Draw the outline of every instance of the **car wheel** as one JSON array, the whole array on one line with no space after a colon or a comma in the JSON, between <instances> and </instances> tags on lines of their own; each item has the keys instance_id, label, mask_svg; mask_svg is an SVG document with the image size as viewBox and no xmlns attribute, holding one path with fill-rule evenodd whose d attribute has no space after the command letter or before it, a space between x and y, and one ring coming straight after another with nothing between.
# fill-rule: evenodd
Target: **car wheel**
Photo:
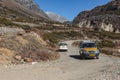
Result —
<instances>
[{"instance_id":1,"label":"car wheel","mask_svg":"<svg viewBox=\"0 0 120 80\"><path fill-rule=\"evenodd\" d=\"M82 59L85 60L86 59L83 55Z\"/></svg>"},{"instance_id":2,"label":"car wheel","mask_svg":"<svg viewBox=\"0 0 120 80\"><path fill-rule=\"evenodd\" d=\"M99 59L98 55L97 57L96 55L96 59Z\"/></svg>"},{"instance_id":3,"label":"car wheel","mask_svg":"<svg viewBox=\"0 0 120 80\"><path fill-rule=\"evenodd\" d=\"M85 60L86 59L84 54L82 52L82 59Z\"/></svg>"}]
</instances>

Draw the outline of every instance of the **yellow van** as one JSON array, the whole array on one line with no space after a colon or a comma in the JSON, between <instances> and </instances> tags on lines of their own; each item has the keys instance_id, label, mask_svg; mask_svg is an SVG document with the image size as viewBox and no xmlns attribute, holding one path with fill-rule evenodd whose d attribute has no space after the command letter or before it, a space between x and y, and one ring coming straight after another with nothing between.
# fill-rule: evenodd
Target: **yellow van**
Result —
<instances>
[{"instance_id":1,"label":"yellow van","mask_svg":"<svg viewBox=\"0 0 120 80\"><path fill-rule=\"evenodd\" d=\"M80 43L80 52L79 50L80 55L82 58L83 59L90 58L94 58L99 59L99 53L100 53L97 47L95 42L86 40L82 41Z\"/></svg>"}]
</instances>

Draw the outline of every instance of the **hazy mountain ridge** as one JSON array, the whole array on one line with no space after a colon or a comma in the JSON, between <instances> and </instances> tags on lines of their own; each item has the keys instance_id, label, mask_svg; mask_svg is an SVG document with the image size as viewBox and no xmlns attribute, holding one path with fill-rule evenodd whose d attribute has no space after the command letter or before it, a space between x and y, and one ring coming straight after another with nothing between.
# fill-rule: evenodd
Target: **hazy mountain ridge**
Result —
<instances>
[{"instance_id":1,"label":"hazy mountain ridge","mask_svg":"<svg viewBox=\"0 0 120 80\"><path fill-rule=\"evenodd\" d=\"M55 13L51 12L46 12L47 16L48 15L51 20L61 22L62 23L68 21L66 18Z\"/></svg>"},{"instance_id":2,"label":"hazy mountain ridge","mask_svg":"<svg viewBox=\"0 0 120 80\"><path fill-rule=\"evenodd\" d=\"M119 24L120 18L120 0L112 0L112 1L105 5L96 7L93 9L89 11L84 11L79 14L73 21L73 24L76 24L80 27L85 27L98 29L102 29L107 31L116 32L120 32L120 22Z\"/></svg>"}]
</instances>

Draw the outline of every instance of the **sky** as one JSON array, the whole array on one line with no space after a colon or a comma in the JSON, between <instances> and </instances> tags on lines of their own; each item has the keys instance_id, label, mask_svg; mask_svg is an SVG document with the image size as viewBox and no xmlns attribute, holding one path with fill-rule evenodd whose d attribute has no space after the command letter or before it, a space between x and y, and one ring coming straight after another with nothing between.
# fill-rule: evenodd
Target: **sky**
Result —
<instances>
[{"instance_id":1,"label":"sky","mask_svg":"<svg viewBox=\"0 0 120 80\"><path fill-rule=\"evenodd\" d=\"M103 5L111 1L112 0L35 0L35 2L39 5L40 9L41 9L45 12L53 12L65 17L66 18L71 21L81 12L85 10L90 10L97 6Z\"/></svg>"}]
</instances>

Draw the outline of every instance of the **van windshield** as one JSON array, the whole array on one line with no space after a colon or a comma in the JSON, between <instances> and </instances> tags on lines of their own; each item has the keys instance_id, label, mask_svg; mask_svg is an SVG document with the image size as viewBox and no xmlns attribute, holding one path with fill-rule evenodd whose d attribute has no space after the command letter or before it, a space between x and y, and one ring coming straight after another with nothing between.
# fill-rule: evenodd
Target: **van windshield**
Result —
<instances>
[{"instance_id":1,"label":"van windshield","mask_svg":"<svg viewBox=\"0 0 120 80\"><path fill-rule=\"evenodd\" d=\"M85 48L96 47L96 44L94 43L84 43L82 46L82 48Z\"/></svg>"}]
</instances>

